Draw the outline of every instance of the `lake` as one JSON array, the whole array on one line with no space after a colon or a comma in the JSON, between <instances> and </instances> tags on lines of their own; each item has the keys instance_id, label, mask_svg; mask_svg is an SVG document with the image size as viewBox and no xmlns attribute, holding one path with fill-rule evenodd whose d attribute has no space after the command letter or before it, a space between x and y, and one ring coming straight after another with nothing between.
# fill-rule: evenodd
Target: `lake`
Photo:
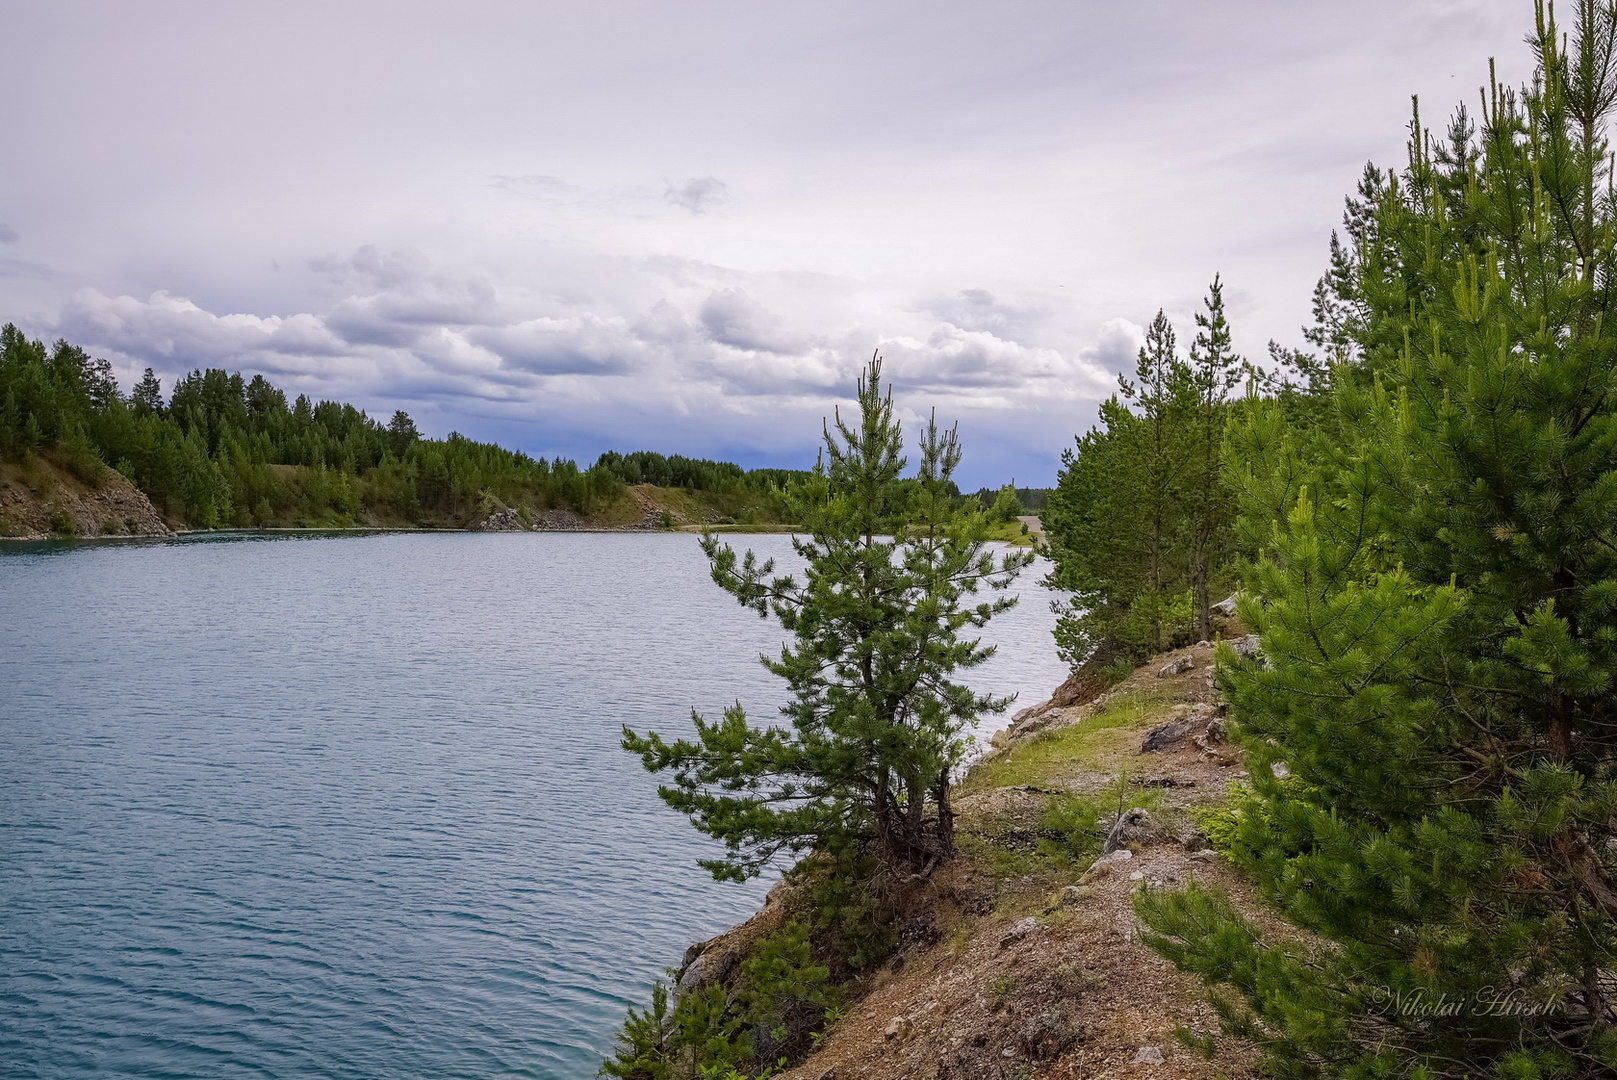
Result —
<instances>
[{"instance_id":1,"label":"lake","mask_svg":"<svg viewBox=\"0 0 1617 1080\"><path fill-rule=\"evenodd\" d=\"M691 707L713 717L738 698L755 718L773 718L784 693L755 658L778 649L782 635L711 584L695 536L672 534L215 535L168 542L0 545L0 1074L8 1078L591 1077L628 1005L644 1006L651 982L691 944L749 915L770 883L717 884L694 864L717 848L655 797L656 780L618 746L621 725L684 735ZM1040 565L1012 587L1024 600L985 634L1001 652L968 680L979 689L1023 693L1013 710L1043 699L1062 677ZM734 544L789 557L788 536L741 536Z\"/></svg>"}]
</instances>

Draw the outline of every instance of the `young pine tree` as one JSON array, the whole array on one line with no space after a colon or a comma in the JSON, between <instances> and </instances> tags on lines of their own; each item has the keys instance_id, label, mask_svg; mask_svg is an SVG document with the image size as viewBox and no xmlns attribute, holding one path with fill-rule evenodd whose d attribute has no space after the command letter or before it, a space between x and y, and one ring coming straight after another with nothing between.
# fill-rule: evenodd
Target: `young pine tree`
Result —
<instances>
[{"instance_id":1,"label":"young pine tree","mask_svg":"<svg viewBox=\"0 0 1617 1080\"><path fill-rule=\"evenodd\" d=\"M1135 379L1119 378L1120 392L1099 407L1099 423L1062 456L1064 467L1042 515L1054 566L1047 583L1074 594L1058 622L1056 637L1061 654L1074 666L1096 659L1131 663L1190 638L1210 636L1210 590L1227 575L1232 552L1232 502L1220 472L1227 399L1242 362L1231 350L1220 280L1214 279L1188 360L1179 354L1173 328L1161 311L1152 322L1138 356Z\"/></svg>"},{"instance_id":2,"label":"young pine tree","mask_svg":"<svg viewBox=\"0 0 1617 1080\"><path fill-rule=\"evenodd\" d=\"M1239 380L1244 362L1233 352L1229 325L1225 317L1222 281L1216 275L1204 302L1205 312L1196 313L1198 332L1191 347L1188 373L1194 404L1188 423L1185 476L1180 507L1185 519L1186 572L1192 595L1196 637L1204 641L1212 637L1211 587L1232 558L1233 499L1222 477L1222 452L1230 392Z\"/></svg>"},{"instance_id":3,"label":"young pine tree","mask_svg":"<svg viewBox=\"0 0 1617 1080\"><path fill-rule=\"evenodd\" d=\"M1300 438L1280 421L1278 404L1258 409L1237 440L1275 464L1243 474L1249 525L1270 525L1240 613L1260 633L1266 664L1224 658L1223 679L1253 777L1230 852L1313 944L1271 947L1217 892L1146 893L1140 907L1162 952L1222 986L1218 1000L1229 1023L1261 1044L1276 1077L1585 1079L1617 1075L1617 495L1617 327L1609 316L1617 280L1617 234L1604 129L1617 97L1617 5L1584 0L1565 39L1541 4L1533 38L1539 75L1521 92L1490 86L1479 132L1461 112L1442 143L1414 122L1407 169L1383 185L1351 250L1340 252L1326 281L1356 364L1334 372L1326 437Z\"/></svg>"},{"instance_id":4,"label":"young pine tree","mask_svg":"<svg viewBox=\"0 0 1617 1080\"><path fill-rule=\"evenodd\" d=\"M876 357L858 382L858 420L827 426L823 457L811 480L794 494L794 515L807 535L792 542L806 569L802 577L775 575L773 562L738 554L711 535L703 538L715 582L761 616L774 616L793 641L764 666L787 682L791 695L783 726L756 726L737 703L716 723L695 715L695 739L673 741L624 729L623 746L642 757L647 770L672 774L659 795L727 846L727 857L702 863L720 880L753 876L779 857L818 850L837 857L874 855L888 883L927 873L954 850L949 778L966 750L965 730L981 712L1003 710L1009 700L980 695L953 679L989 658L993 649L965 635L1014 603L1014 597L970 602L979 589L1002 590L1032 558L1027 552L996 556L985 548L986 521L975 500L960 500L950 477L961 456L955 433L929 423L921 435L918 474L905 483L902 431L890 398L880 391L881 363Z\"/></svg>"}]
</instances>

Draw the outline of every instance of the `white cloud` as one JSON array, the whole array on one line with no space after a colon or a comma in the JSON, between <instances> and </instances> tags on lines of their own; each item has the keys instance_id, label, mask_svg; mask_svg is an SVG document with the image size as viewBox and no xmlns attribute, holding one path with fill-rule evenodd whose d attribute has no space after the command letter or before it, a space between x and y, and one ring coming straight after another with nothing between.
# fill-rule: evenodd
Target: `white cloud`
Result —
<instances>
[{"instance_id":1,"label":"white cloud","mask_svg":"<svg viewBox=\"0 0 1617 1080\"><path fill-rule=\"evenodd\" d=\"M0 96L39 104L0 116L11 167L0 172L1 245L25 235L30 260L0 258L11 320L171 374L206 365L268 371L294 387L381 408L403 403L431 429L502 438L535 452L643 444L670 451L808 461L823 411L850 394L857 366L881 345L906 406L940 401L970 422L967 469L1010 469L1023 482L1053 479L1059 452L1135 358L1142 324L1161 306L1185 329L1213 273L1224 272L1238 349L1256 357L1269 337L1295 342L1330 231L1365 159L1398 163L1411 92L1434 122L1485 79L1491 54L1508 82L1531 73L1520 42L1528 12L1513 0L1366 0L1355 6L1248 0L1227 4L1120 5L1092 0L942 1L917 14L894 4L755 5L741 18L727 5L485 3L466 14L412 0L382 4L301 5L292 19L249 5L215 5L200 23L176 8L107 5L90 24L62 5L13 5L12 36L30 43L0 68Z\"/></svg>"},{"instance_id":2,"label":"white cloud","mask_svg":"<svg viewBox=\"0 0 1617 1080\"><path fill-rule=\"evenodd\" d=\"M126 353L197 366L222 366L245 363L265 356L338 358L347 351L346 343L329 331L319 317L305 313L287 317L238 314L217 315L202 309L190 300L159 291L144 301L126 295L109 298L91 287L77 292L61 317L63 332L86 342L113 348Z\"/></svg>"},{"instance_id":3,"label":"white cloud","mask_svg":"<svg viewBox=\"0 0 1617 1080\"><path fill-rule=\"evenodd\" d=\"M1142 326L1124 318L1113 318L1102 323L1097 331L1095 345L1084 354L1100 367L1106 370L1121 373L1133 371L1138 353L1145 343L1145 332Z\"/></svg>"},{"instance_id":4,"label":"white cloud","mask_svg":"<svg viewBox=\"0 0 1617 1080\"><path fill-rule=\"evenodd\" d=\"M1075 352L1012 336L1008 327L1046 327L1049 319L1005 315L1036 310L974 289L957 290L954 298L1000 331L964 327L936 315L937 303L903 302L885 288L823 277L781 279L717 266L649 260L625 275L593 282L588 303L527 288L496 289L485 276L461 273L412 254L385 256L364 247L351 256L310 262L331 293L324 309L281 316L212 312L191 299L159 291L145 299L82 289L61 315L60 331L91 348L113 352L126 375L149 365L171 379L197 366L263 371L300 393L347 398L377 414L412 401L446 417L441 428L476 429L476 418L544 425L593 418L601 446L647 446L648 414L687 451L692 433L733 423L759 446L792 446L808 461L823 416L850 396L854 378L874 350L882 351L899 399L916 410L941 402L949 410L996 414L1014 425L1017 410L1049 410L1057 401L1079 405L1102 394L1109 378L1094 360L1114 337L1129 343L1139 328L1123 319L1106 323L1100 346ZM828 321L825 334L800 333L753 295L753 290L790 299ZM881 334L867 322L871 310L895 333ZM659 293L650 305L636 298Z\"/></svg>"}]
</instances>

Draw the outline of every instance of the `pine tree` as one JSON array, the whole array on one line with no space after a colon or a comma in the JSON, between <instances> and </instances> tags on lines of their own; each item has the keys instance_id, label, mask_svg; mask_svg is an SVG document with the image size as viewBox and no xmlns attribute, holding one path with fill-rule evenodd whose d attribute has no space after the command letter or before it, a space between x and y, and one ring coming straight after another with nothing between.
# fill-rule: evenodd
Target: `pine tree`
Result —
<instances>
[{"instance_id":1,"label":"pine tree","mask_svg":"<svg viewBox=\"0 0 1617 1080\"><path fill-rule=\"evenodd\" d=\"M131 401L137 415L162 415L165 407L160 381L149 366L133 390Z\"/></svg>"},{"instance_id":2,"label":"pine tree","mask_svg":"<svg viewBox=\"0 0 1617 1080\"><path fill-rule=\"evenodd\" d=\"M1607 316L1617 289L1617 227L1604 125L1617 101L1617 5L1582 0L1566 40L1541 4L1532 40L1540 70L1533 84L1516 92L1491 84L1478 128L1462 110L1441 141L1414 120L1407 169L1378 186L1353 246L1334 254L1326 308L1348 313L1325 426L1314 435L1288 426L1277 401L1258 406L1231 441L1262 461L1236 471L1249 531L1267 531L1240 613L1260 634L1266 664L1225 655L1221 673L1252 775L1229 853L1316 944L1272 946L1215 891L1146 894L1140 907L1165 954L1223 986L1218 1000L1229 1024L1263 1046L1277 1077L1606 1078L1617 1072L1617 376L1617 328Z\"/></svg>"},{"instance_id":3,"label":"pine tree","mask_svg":"<svg viewBox=\"0 0 1617 1080\"><path fill-rule=\"evenodd\" d=\"M719 879L743 880L783 857L819 849L838 857L873 854L889 882L929 873L955 847L948 784L967 747L966 729L980 713L1005 709L1009 700L978 694L952 679L989 658L993 649L963 635L1014 604L1014 597L969 603L978 589L1002 590L1031 559L1030 553L995 555L985 548L986 520L975 500L960 500L951 477L962 453L954 432L929 423L921 436L917 475L904 482L903 434L890 397L880 391L881 363L877 357L858 382L858 420L827 425L823 456L810 482L794 494L795 514L808 536L792 543L806 566L804 576L776 575L773 563L737 553L711 535L702 538L715 582L761 616L773 616L794 640L764 666L787 682L792 700L782 710L786 726L753 726L738 702L715 723L694 714L696 739L670 741L624 729L623 746L641 756L648 771L672 773L672 783L659 789L662 799L726 845L727 857L702 863Z\"/></svg>"},{"instance_id":4,"label":"pine tree","mask_svg":"<svg viewBox=\"0 0 1617 1080\"><path fill-rule=\"evenodd\" d=\"M1135 382L1119 376L1122 396L1140 419L1140 461L1137 473L1141 488L1135 493L1144 510L1145 591L1133 601L1146 614L1150 629L1148 651L1157 652L1168 646L1170 619L1167 613L1181 553L1184 449L1187 443L1185 425L1191 416L1192 379L1188 367L1178 353L1175 331L1160 309L1147 331L1145 345L1139 350Z\"/></svg>"},{"instance_id":5,"label":"pine tree","mask_svg":"<svg viewBox=\"0 0 1617 1080\"><path fill-rule=\"evenodd\" d=\"M396 410L387 428L390 448L395 456L402 459L413 445L420 440L420 435L412 418L402 410Z\"/></svg>"},{"instance_id":6,"label":"pine tree","mask_svg":"<svg viewBox=\"0 0 1617 1080\"><path fill-rule=\"evenodd\" d=\"M1232 554L1232 501L1222 478L1222 448L1227 401L1244 363L1232 351L1220 279L1214 278L1188 359L1178 354L1176 334L1163 312L1157 312L1138 355L1135 378L1119 378L1119 394L1101 405L1098 424L1063 455L1063 469L1042 517L1055 566L1046 583L1073 594L1059 619L1056 634L1059 651L1075 667L1090 660L1132 662L1183 641L1210 636L1211 588L1228 578Z\"/></svg>"},{"instance_id":7,"label":"pine tree","mask_svg":"<svg viewBox=\"0 0 1617 1080\"><path fill-rule=\"evenodd\" d=\"M1234 510L1229 491L1222 478L1222 455L1228 396L1240 378L1243 362L1233 351L1230 330L1225 316L1221 277L1215 276L1204 304L1207 311L1196 313L1198 332L1191 347L1188 375L1194 397L1194 408L1191 415L1182 508L1186 521L1187 575L1193 596L1197 638L1204 640L1212 638L1211 583L1232 556L1230 528Z\"/></svg>"}]
</instances>

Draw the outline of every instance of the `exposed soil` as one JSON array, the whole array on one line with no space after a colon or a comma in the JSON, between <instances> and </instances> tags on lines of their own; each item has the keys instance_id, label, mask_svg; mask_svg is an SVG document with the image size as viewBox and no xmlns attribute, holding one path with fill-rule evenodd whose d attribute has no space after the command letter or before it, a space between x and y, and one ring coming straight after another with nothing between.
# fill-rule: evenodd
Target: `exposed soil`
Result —
<instances>
[{"instance_id":1,"label":"exposed soil","mask_svg":"<svg viewBox=\"0 0 1617 1080\"><path fill-rule=\"evenodd\" d=\"M1194 823L1193 808L1221 805L1242 773L1238 752L1223 742L1221 711L1211 680L1212 646L1202 644L1158 657L1094 700L1031 708L956 788L963 855L935 879L927 932L854 990L858 999L828 1029L819 1050L783 1076L792 1080L1062 1080L1151 1077L1191 1080L1252 1077L1253 1048L1220 1032L1204 986L1144 945L1131 898L1142 887L1179 885L1191 879L1223 888L1237 905L1265 923L1273 919L1239 874L1212 851ZM1155 831L1098 865L1039 844L1050 834L1041 822L1052 799L1124 789L1155 791ZM717 957L757 935L769 911L698 949ZM1215 1040L1216 1053L1209 1059L1181 1044L1173 1034L1180 1027ZM1141 752L1148 732L1164 749Z\"/></svg>"},{"instance_id":2,"label":"exposed soil","mask_svg":"<svg viewBox=\"0 0 1617 1080\"><path fill-rule=\"evenodd\" d=\"M77 476L47 454L20 463L0 462L0 537L37 540L54 537L139 536L168 536L172 532L147 497L122 475L104 466L83 467Z\"/></svg>"}]
</instances>

